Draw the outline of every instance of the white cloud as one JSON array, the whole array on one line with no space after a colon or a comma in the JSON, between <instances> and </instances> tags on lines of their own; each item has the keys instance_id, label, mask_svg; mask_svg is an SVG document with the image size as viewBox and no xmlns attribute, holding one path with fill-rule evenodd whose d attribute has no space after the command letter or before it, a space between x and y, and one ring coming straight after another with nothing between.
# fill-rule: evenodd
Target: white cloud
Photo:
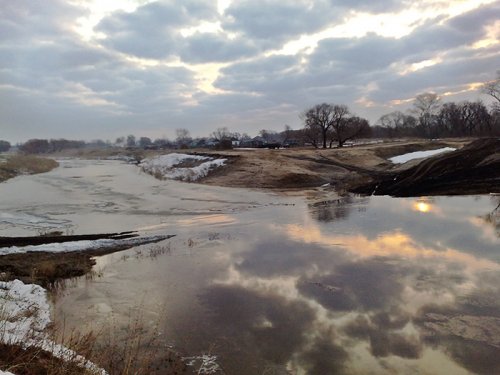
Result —
<instances>
[{"instance_id":1,"label":"white cloud","mask_svg":"<svg viewBox=\"0 0 500 375\"><path fill-rule=\"evenodd\" d=\"M498 30L500 7L491 0L450 2L441 0L403 1L296 1L124 0L113 2L86 0L68 2L55 0L43 4L26 0L1 1L0 32L4 37L0 42L0 127L5 137L15 141L38 136L53 137L110 138L127 133L140 134L144 128L150 134L173 136L175 127L188 127L193 135L205 135L221 125L254 134L263 127L281 129L285 122L297 128L301 125L298 115L306 106L326 101L345 103L355 112L375 120L396 103L404 103L420 92L429 90L448 95L450 99L477 99L478 83L492 78L498 68L499 49Z\"/></svg>"}]
</instances>

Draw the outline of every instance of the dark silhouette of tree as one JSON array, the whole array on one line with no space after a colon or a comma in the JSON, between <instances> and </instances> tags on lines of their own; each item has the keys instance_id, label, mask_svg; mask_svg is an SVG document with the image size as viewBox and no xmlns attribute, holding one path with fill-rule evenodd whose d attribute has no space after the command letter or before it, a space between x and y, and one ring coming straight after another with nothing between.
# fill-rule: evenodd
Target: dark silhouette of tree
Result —
<instances>
[{"instance_id":1,"label":"dark silhouette of tree","mask_svg":"<svg viewBox=\"0 0 500 375\"><path fill-rule=\"evenodd\" d=\"M230 131L229 131L227 127L221 127L219 128L218 128L210 134L210 137L214 139L216 142L220 142L227 139L231 139L232 135Z\"/></svg>"},{"instance_id":2,"label":"dark silhouette of tree","mask_svg":"<svg viewBox=\"0 0 500 375\"><path fill-rule=\"evenodd\" d=\"M333 143L337 143L337 147L342 147L346 141L362 136L368 136L370 132L369 124L367 120L355 116L351 116L349 109L346 105L339 105L322 103L307 110L300 116L305 123L304 131L304 135L316 148L321 144L323 148L332 147Z\"/></svg>"},{"instance_id":3,"label":"dark silhouette of tree","mask_svg":"<svg viewBox=\"0 0 500 375\"><path fill-rule=\"evenodd\" d=\"M188 130L184 128L179 128L177 129L176 130L176 141L179 147L182 148L187 148L189 143L191 142L192 138L191 138L189 130Z\"/></svg>"},{"instance_id":4,"label":"dark silhouette of tree","mask_svg":"<svg viewBox=\"0 0 500 375\"><path fill-rule=\"evenodd\" d=\"M437 114L439 110L440 104L440 99L438 95L434 93L422 93L424 94L417 95L413 103L413 107L412 112L416 115L418 122L418 129L423 137L424 136L431 138L433 137L432 129L436 122L437 118Z\"/></svg>"},{"instance_id":5,"label":"dark silhouette of tree","mask_svg":"<svg viewBox=\"0 0 500 375\"><path fill-rule=\"evenodd\" d=\"M152 144L152 140L148 137L140 137L139 142L139 147L144 148L150 147Z\"/></svg>"},{"instance_id":6,"label":"dark silhouette of tree","mask_svg":"<svg viewBox=\"0 0 500 375\"><path fill-rule=\"evenodd\" d=\"M50 146L48 140L44 139L31 139L26 142L20 146L20 150L25 153L30 154L46 153L50 151Z\"/></svg>"},{"instance_id":7,"label":"dark silhouette of tree","mask_svg":"<svg viewBox=\"0 0 500 375\"><path fill-rule=\"evenodd\" d=\"M126 141L127 148L128 147L135 147L136 143L136 139L134 135L128 135Z\"/></svg>"},{"instance_id":8,"label":"dark silhouette of tree","mask_svg":"<svg viewBox=\"0 0 500 375\"><path fill-rule=\"evenodd\" d=\"M10 147L11 149L11 145L8 141L0 140L0 152L4 152L9 151Z\"/></svg>"},{"instance_id":9,"label":"dark silhouette of tree","mask_svg":"<svg viewBox=\"0 0 500 375\"><path fill-rule=\"evenodd\" d=\"M322 148L327 148L328 130L332 127L334 112L334 105L323 103L314 106L304 112L301 116L305 123L305 133L315 147L318 147L318 135L320 135L320 141L322 144Z\"/></svg>"},{"instance_id":10,"label":"dark silhouette of tree","mask_svg":"<svg viewBox=\"0 0 500 375\"><path fill-rule=\"evenodd\" d=\"M482 92L492 97L496 101L493 103L493 107L494 111L500 111L500 70L497 70L496 74L497 74L496 78L483 84L482 88Z\"/></svg>"}]
</instances>

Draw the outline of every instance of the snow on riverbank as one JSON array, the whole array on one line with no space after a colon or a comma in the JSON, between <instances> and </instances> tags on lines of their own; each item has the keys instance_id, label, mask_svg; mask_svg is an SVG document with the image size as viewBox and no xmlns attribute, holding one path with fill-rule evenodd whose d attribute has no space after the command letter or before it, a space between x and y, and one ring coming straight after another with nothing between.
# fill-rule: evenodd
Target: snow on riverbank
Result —
<instances>
[{"instance_id":1,"label":"snow on riverbank","mask_svg":"<svg viewBox=\"0 0 500 375\"><path fill-rule=\"evenodd\" d=\"M396 156L389 159L392 163L397 164L402 164L414 159L424 158L436 155L441 153L455 151L456 149L455 148L445 147L446 148L442 148L433 150L421 151L413 152Z\"/></svg>"},{"instance_id":2,"label":"snow on riverbank","mask_svg":"<svg viewBox=\"0 0 500 375\"><path fill-rule=\"evenodd\" d=\"M162 155L154 158L142 160L139 165L142 169L142 170L155 176L170 179L185 181L196 181L201 178L206 176L211 170L224 165L227 159L215 159L211 157L204 156L173 153L165 155ZM183 166L187 164L192 165L193 166Z\"/></svg>"},{"instance_id":3,"label":"snow on riverbank","mask_svg":"<svg viewBox=\"0 0 500 375\"><path fill-rule=\"evenodd\" d=\"M36 347L51 353L56 357L66 361L71 361L76 363L80 366L87 368L93 373L103 375L107 374L105 370L99 368L94 364L78 354L62 345L56 344L50 339L45 331L50 322L50 306L47 300L47 293L45 289L40 286L33 284L25 284L21 281L16 280L8 282L0 282L0 341L6 344L15 345L19 345L25 348L30 347ZM3 373L9 373L0 371L0 375Z\"/></svg>"},{"instance_id":4,"label":"snow on riverbank","mask_svg":"<svg viewBox=\"0 0 500 375\"><path fill-rule=\"evenodd\" d=\"M38 245L32 245L21 247L16 246L6 247L0 247L0 255L31 252L61 252L82 251L120 247L128 247L137 246L150 243L158 242L172 237L172 235L153 235L134 238L122 239L105 239L91 240L73 241L58 243L53 243Z\"/></svg>"}]
</instances>

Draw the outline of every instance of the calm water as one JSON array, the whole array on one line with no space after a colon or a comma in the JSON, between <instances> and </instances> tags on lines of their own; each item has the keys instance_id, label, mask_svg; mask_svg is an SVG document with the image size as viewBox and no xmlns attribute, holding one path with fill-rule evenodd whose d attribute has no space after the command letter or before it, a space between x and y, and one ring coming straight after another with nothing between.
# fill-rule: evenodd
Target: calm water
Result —
<instances>
[{"instance_id":1,"label":"calm water","mask_svg":"<svg viewBox=\"0 0 500 375\"><path fill-rule=\"evenodd\" d=\"M99 327L113 322L118 336L133 314L139 312L146 325L156 328L162 340L186 355L214 354L226 374L346 374L500 374L500 254L498 197L483 196L416 199L337 197L325 192L313 197L289 197L259 192L159 181L140 173L132 166L111 162L65 161L62 167L48 174L19 178L0 186L0 235L31 233L49 228L61 228L78 233L139 229L144 232L177 233L174 239L161 243L163 251L149 245L98 258L96 270L101 276L91 281L82 279L71 286L56 304L56 319L71 325Z\"/></svg>"}]
</instances>

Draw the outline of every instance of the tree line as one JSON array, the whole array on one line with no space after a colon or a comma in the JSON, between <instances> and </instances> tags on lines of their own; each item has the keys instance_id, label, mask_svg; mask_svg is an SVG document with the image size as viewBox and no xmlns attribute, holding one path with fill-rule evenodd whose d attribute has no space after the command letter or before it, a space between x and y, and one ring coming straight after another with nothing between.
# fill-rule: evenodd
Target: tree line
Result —
<instances>
[{"instance_id":1,"label":"tree line","mask_svg":"<svg viewBox=\"0 0 500 375\"><path fill-rule=\"evenodd\" d=\"M176 138L172 140L161 138L153 140L148 137L137 138L133 135L117 138L113 144L108 141L97 140L90 143L63 139L32 139L19 146L20 151L27 153L47 153L90 146L105 147L115 146L141 149L206 148L225 149L235 147L287 147L308 145L318 148L342 147L348 142L358 138L383 138L412 137L427 138L500 136L500 71L497 71L497 78L483 84L482 92L494 99L489 109L480 101L444 102L437 94L427 92L416 96L410 109L406 112L396 111L385 114L371 127L368 120L354 115L347 105L323 103L312 106L299 115L304 127L295 131L287 124L281 132L265 129L260 130L258 136L252 137L245 133L232 132L226 127L218 128L207 137L192 138L188 129L176 128ZM0 151L9 151L10 142L0 140Z\"/></svg>"}]
</instances>

